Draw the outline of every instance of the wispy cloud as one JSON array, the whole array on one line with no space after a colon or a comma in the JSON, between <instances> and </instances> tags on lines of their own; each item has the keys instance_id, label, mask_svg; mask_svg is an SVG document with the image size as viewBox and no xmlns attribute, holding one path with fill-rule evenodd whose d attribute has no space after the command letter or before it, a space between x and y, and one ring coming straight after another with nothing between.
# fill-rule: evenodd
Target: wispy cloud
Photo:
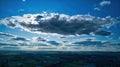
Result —
<instances>
[{"instance_id":1,"label":"wispy cloud","mask_svg":"<svg viewBox=\"0 0 120 67\"><path fill-rule=\"evenodd\" d=\"M111 3L111 1L102 1L102 3L101 1L99 5L102 6L110 5Z\"/></svg>"},{"instance_id":2,"label":"wispy cloud","mask_svg":"<svg viewBox=\"0 0 120 67\"><path fill-rule=\"evenodd\" d=\"M95 6L94 10L98 11L102 10L100 8L96 7Z\"/></svg>"},{"instance_id":3,"label":"wispy cloud","mask_svg":"<svg viewBox=\"0 0 120 67\"><path fill-rule=\"evenodd\" d=\"M4 36L11 37L16 37L14 35L6 33L0 32L0 36Z\"/></svg>"},{"instance_id":4,"label":"wispy cloud","mask_svg":"<svg viewBox=\"0 0 120 67\"><path fill-rule=\"evenodd\" d=\"M101 1L94 9L96 11L101 11L101 7L108 6L111 4L111 1L105 0Z\"/></svg>"}]
</instances>

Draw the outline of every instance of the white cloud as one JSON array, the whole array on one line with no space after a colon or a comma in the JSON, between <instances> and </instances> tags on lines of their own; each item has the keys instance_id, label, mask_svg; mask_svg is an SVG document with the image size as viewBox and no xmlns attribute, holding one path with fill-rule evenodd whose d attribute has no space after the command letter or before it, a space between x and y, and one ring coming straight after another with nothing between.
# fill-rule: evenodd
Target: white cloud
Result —
<instances>
[{"instance_id":1,"label":"white cloud","mask_svg":"<svg viewBox=\"0 0 120 67\"><path fill-rule=\"evenodd\" d=\"M98 11L102 10L100 8L96 7L95 6L94 10Z\"/></svg>"},{"instance_id":2,"label":"white cloud","mask_svg":"<svg viewBox=\"0 0 120 67\"><path fill-rule=\"evenodd\" d=\"M108 6L112 3L110 2L112 1L104 0L102 1L97 5L96 6L94 9L96 11L101 11L103 9L100 7Z\"/></svg>"},{"instance_id":3,"label":"white cloud","mask_svg":"<svg viewBox=\"0 0 120 67\"><path fill-rule=\"evenodd\" d=\"M35 33L45 33L49 34L47 33L52 33L64 35L74 35L79 34L77 35L87 34L87 35L93 32L94 32L94 33L100 29L104 26L109 26L114 22L113 19L114 18L108 17L103 18L97 17L96 17L89 15L75 15L71 16L64 14L52 13L48 14L46 13L42 13L40 14L25 14L22 16L14 16L7 18L3 18L5 19L0 20L2 24L3 24L10 27L16 28L20 28L27 31ZM101 35L100 33L99 35ZM102 35L104 35L103 33Z\"/></svg>"},{"instance_id":4,"label":"white cloud","mask_svg":"<svg viewBox=\"0 0 120 67\"><path fill-rule=\"evenodd\" d=\"M102 6L110 5L111 3L111 1L102 1L102 3L101 1L99 5Z\"/></svg>"}]
</instances>

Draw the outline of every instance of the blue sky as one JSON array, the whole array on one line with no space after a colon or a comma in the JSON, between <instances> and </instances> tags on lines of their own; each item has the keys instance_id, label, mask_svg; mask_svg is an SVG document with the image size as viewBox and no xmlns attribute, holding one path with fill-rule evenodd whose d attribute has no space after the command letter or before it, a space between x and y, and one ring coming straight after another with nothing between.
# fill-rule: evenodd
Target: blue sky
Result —
<instances>
[{"instance_id":1,"label":"blue sky","mask_svg":"<svg viewBox=\"0 0 120 67\"><path fill-rule=\"evenodd\" d=\"M3 50L15 50L11 47L17 48L15 47L20 48L17 50L66 50L71 51L75 50L82 51L120 51L120 29L119 31L120 25L119 17L120 15L120 1L118 0L68 0L0 0L0 42L1 46L0 49ZM5 47L10 47L6 49ZM33 47L31 49L30 45L31 46Z\"/></svg>"},{"instance_id":2,"label":"blue sky","mask_svg":"<svg viewBox=\"0 0 120 67\"><path fill-rule=\"evenodd\" d=\"M119 0L111 0L111 5L102 7L101 8L99 4L102 0L76 0L75 1L71 0L65 0L67 1L61 0L34 0L36 1L30 0L25 0L25 2L24 2L21 0L1 0L0 3L1 17L0 15L1 19L3 17L17 15L22 15L28 13L39 13L43 11L52 12L63 13L71 15L78 14L85 14L89 13L96 16L104 17L109 15L114 17L118 17L120 15L119 11L120 13L119 5L120 7ZM98 7L102 9L102 11L94 11L95 6L96 7Z\"/></svg>"}]
</instances>

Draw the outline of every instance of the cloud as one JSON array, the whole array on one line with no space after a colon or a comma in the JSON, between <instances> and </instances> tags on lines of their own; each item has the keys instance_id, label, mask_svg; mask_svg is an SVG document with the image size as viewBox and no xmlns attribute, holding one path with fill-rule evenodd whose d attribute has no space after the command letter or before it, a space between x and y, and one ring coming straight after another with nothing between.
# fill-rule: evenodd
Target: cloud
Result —
<instances>
[{"instance_id":1,"label":"cloud","mask_svg":"<svg viewBox=\"0 0 120 67\"><path fill-rule=\"evenodd\" d=\"M5 43L0 43L0 46L19 46L17 44L13 44Z\"/></svg>"},{"instance_id":2,"label":"cloud","mask_svg":"<svg viewBox=\"0 0 120 67\"><path fill-rule=\"evenodd\" d=\"M12 46L2 46L2 48L0 48L0 50L4 50L11 51L12 49L12 51L16 50L20 50L20 47Z\"/></svg>"},{"instance_id":3,"label":"cloud","mask_svg":"<svg viewBox=\"0 0 120 67\"><path fill-rule=\"evenodd\" d=\"M33 37L31 41L31 45L44 46L50 45L46 42L49 41L45 38L39 37Z\"/></svg>"},{"instance_id":4,"label":"cloud","mask_svg":"<svg viewBox=\"0 0 120 67\"><path fill-rule=\"evenodd\" d=\"M36 44L39 46L49 46L49 45L41 43Z\"/></svg>"},{"instance_id":5,"label":"cloud","mask_svg":"<svg viewBox=\"0 0 120 67\"><path fill-rule=\"evenodd\" d=\"M39 14L25 14L22 16L14 16L7 18L3 18L5 19L0 20L2 24L3 24L10 27L15 28L20 28L27 31L35 33L41 33L39 34L46 33L53 33L63 35L74 35L79 34L77 35L85 34L89 35L90 33L95 32L100 29L104 26L109 26L114 22L113 19L114 18L108 17L103 18L97 17L96 17L89 15L75 15L71 16L64 14L52 13L48 14L46 13L43 13Z\"/></svg>"},{"instance_id":6,"label":"cloud","mask_svg":"<svg viewBox=\"0 0 120 67\"><path fill-rule=\"evenodd\" d=\"M101 1L99 5L102 6L110 5L111 3L111 1L102 1L102 3Z\"/></svg>"},{"instance_id":7,"label":"cloud","mask_svg":"<svg viewBox=\"0 0 120 67\"><path fill-rule=\"evenodd\" d=\"M32 39L38 42L43 41L43 42L47 41L47 39L40 37L35 37Z\"/></svg>"},{"instance_id":8,"label":"cloud","mask_svg":"<svg viewBox=\"0 0 120 67\"><path fill-rule=\"evenodd\" d=\"M32 43L30 45L24 44L26 43L16 44L4 43L0 43L0 50L35 50L39 51L40 50L45 51L43 50L48 51L120 51L119 49L120 43L120 42L115 43L117 42L110 42L112 41L109 42L105 41L107 42L103 42L98 40L90 39L86 39L86 41L77 42L71 43L75 45L60 45L62 44L58 45L59 44L55 41L48 41L48 43L52 44L50 45L43 44L41 43L37 43L37 45L35 44L36 45L31 45ZM20 48L18 49L15 48Z\"/></svg>"},{"instance_id":9,"label":"cloud","mask_svg":"<svg viewBox=\"0 0 120 67\"><path fill-rule=\"evenodd\" d=\"M109 45L116 46L120 46L120 43L112 43Z\"/></svg>"},{"instance_id":10,"label":"cloud","mask_svg":"<svg viewBox=\"0 0 120 67\"><path fill-rule=\"evenodd\" d=\"M118 40L119 41L112 40L114 41L107 41L103 44L105 44L113 46L120 46L120 41Z\"/></svg>"},{"instance_id":11,"label":"cloud","mask_svg":"<svg viewBox=\"0 0 120 67\"><path fill-rule=\"evenodd\" d=\"M62 36L60 37L61 39L68 38L66 36Z\"/></svg>"},{"instance_id":12,"label":"cloud","mask_svg":"<svg viewBox=\"0 0 120 67\"><path fill-rule=\"evenodd\" d=\"M86 46L91 46L92 45L97 46L101 47L99 46L103 46L104 43L101 41L96 40L92 40L90 39L89 41L89 39L85 41L78 42L72 43L74 44Z\"/></svg>"},{"instance_id":13,"label":"cloud","mask_svg":"<svg viewBox=\"0 0 120 67\"><path fill-rule=\"evenodd\" d=\"M105 31L97 31L93 33L96 35L106 36L111 35L111 32Z\"/></svg>"},{"instance_id":14,"label":"cloud","mask_svg":"<svg viewBox=\"0 0 120 67\"><path fill-rule=\"evenodd\" d=\"M21 37L15 37L10 40L22 41L28 41L28 39Z\"/></svg>"},{"instance_id":15,"label":"cloud","mask_svg":"<svg viewBox=\"0 0 120 67\"><path fill-rule=\"evenodd\" d=\"M96 11L101 11L102 7L107 6L109 6L111 3L111 1L104 0L102 1L97 5L96 6L94 9Z\"/></svg>"},{"instance_id":16,"label":"cloud","mask_svg":"<svg viewBox=\"0 0 120 67\"><path fill-rule=\"evenodd\" d=\"M11 37L16 37L14 35L6 33L0 32L0 36L4 36Z\"/></svg>"},{"instance_id":17,"label":"cloud","mask_svg":"<svg viewBox=\"0 0 120 67\"><path fill-rule=\"evenodd\" d=\"M14 28L16 26L15 21L15 19L6 18L2 20L0 20L1 23L0 24L2 23L3 24L12 28Z\"/></svg>"},{"instance_id":18,"label":"cloud","mask_svg":"<svg viewBox=\"0 0 120 67\"><path fill-rule=\"evenodd\" d=\"M96 7L95 6L94 10L98 11L102 10L100 8Z\"/></svg>"},{"instance_id":19,"label":"cloud","mask_svg":"<svg viewBox=\"0 0 120 67\"><path fill-rule=\"evenodd\" d=\"M50 43L52 45L56 45L57 46L61 44L55 41L47 41L47 43Z\"/></svg>"},{"instance_id":20,"label":"cloud","mask_svg":"<svg viewBox=\"0 0 120 67\"><path fill-rule=\"evenodd\" d=\"M29 42L30 40L28 38L16 36L16 35L6 33L0 32L0 36L6 36L1 39L1 38L0 37L1 41L0 39L0 43L1 43L8 45L6 44L14 46L13 45L15 46L16 45L21 45L22 44L27 45L31 43ZM4 42L5 42L6 43L4 43ZM20 43L21 43L21 44L20 44Z\"/></svg>"}]
</instances>

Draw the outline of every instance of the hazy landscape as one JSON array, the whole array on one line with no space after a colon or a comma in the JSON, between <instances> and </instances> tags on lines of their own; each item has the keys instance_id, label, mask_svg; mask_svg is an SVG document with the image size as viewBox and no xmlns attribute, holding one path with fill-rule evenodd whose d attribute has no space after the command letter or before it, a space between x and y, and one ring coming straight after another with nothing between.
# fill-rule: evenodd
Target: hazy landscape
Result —
<instances>
[{"instance_id":1,"label":"hazy landscape","mask_svg":"<svg viewBox=\"0 0 120 67\"><path fill-rule=\"evenodd\" d=\"M59 51L0 51L0 67L119 67L120 65L120 53L118 52L71 52L65 51L67 52Z\"/></svg>"}]
</instances>

